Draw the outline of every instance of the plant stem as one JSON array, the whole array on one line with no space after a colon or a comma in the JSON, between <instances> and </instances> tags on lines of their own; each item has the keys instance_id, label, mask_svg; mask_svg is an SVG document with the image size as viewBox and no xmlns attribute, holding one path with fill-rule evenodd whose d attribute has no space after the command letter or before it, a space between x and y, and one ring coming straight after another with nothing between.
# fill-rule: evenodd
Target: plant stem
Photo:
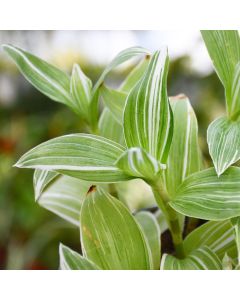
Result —
<instances>
[{"instance_id":1,"label":"plant stem","mask_svg":"<svg viewBox=\"0 0 240 300\"><path fill-rule=\"evenodd\" d=\"M183 246L182 232L177 212L169 206L168 202L170 201L170 200L165 190L162 189L158 181L157 183L151 184L152 190L156 201L165 216L167 222L171 233L174 246L175 247L176 255L179 258L184 258L185 256Z\"/></svg>"}]
</instances>

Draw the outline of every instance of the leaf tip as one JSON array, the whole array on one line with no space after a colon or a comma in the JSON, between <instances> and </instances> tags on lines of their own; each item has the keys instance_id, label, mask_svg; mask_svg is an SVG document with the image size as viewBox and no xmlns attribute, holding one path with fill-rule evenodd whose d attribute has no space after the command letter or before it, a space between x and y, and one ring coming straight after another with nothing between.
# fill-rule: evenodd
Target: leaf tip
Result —
<instances>
[{"instance_id":1,"label":"leaf tip","mask_svg":"<svg viewBox=\"0 0 240 300\"><path fill-rule=\"evenodd\" d=\"M91 185L88 191L87 190L87 195L92 194L90 193L96 192L97 188L96 185L92 185L92 187Z\"/></svg>"}]
</instances>

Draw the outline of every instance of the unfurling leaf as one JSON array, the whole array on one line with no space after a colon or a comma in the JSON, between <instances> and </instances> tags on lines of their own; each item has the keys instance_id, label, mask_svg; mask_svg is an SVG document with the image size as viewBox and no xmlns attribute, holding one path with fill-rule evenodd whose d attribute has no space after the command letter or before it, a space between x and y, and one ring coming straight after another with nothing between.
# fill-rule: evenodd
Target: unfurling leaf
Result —
<instances>
[{"instance_id":1,"label":"unfurling leaf","mask_svg":"<svg viewBox=\"0 0 240 300\"><path fill-rule=\"evenodd\" d=\"M161 233L159 225L155 217L155 216L148 212L138 212L135 216L136 219L140 226L142 230L149 247L152 258L153 263L153 267L155 270L159 270L160 268L161 246L161 238L160 240Z\"/></svg>"},{"instance_id":2,"label":"unfurling leaf","mask_svg":"<svg viewBox=\"0 0 240 300\"><path fill-rule=\"evenodd\" d=\"M229 166L230 166L234 163L240 159L240 121L233 121L229 120L225 117L221 117L212 122L209 127L207 133L207 140L210 154L213 161L214 166L219 177Z\"/></svg>"},{"instance_id":3,"label":"unfurling leaf","mask_svg":"<svg viewBox=\"0 0 240 300\"><path fill-rule=\"evenodd\" d=\"M221 220L228 219L233 217L240 216L240 168L236 167L231 167L219 177L216 175L214 168L211 168L192 174L182 183L177 192L174 199L169 203L174 209L183 214L189 216L207 220Z\"/></svg>"},{"instance_id":4,"label":"unfurling leaf","mask_svg":"<svg viewBox=\"0 0 240 300\"><path fill-rule=\"evenodd\" d=\"M53 139L41 144L29 151L19 159L16 166L22 168L35 168L45 170L49 170L81 179L93 182L115 182L129 179L129 176L125 175L115 164L115 162L121 155L125 149L124 147L117 143L102 137L88 134L72 134Z\"/></svg>"},{"instance_id":5,"label":"unfurling leaf","mask_svg":"<svg viewBox=\"0 0 240 300\"><path fill-rule=\"evenodd\" d=\"M130 148L125 151L120 157L117 161L116 164L119 169L121 169L128 175L133 177L147 179L145 180L150 181L156 179L159 174L160 171L166 168L166 166L160 163L153 157L141 148Z\"/></svg>"},{"instance_id":6,"label":"unfurling leaf","mask_svg":"<svg viewBox=\"0 0 240 300\"><path fill-rule=\"evenodd\" d=\"M89 119L89 114L90 112L89 107L92 95L91 96L92 83L90 79L85 75L79 66L79 65L75 64L73 68L71 79L70 88L72 97L77 107L79 112L84 119L87 120Z\"/></svg>"},{"instance_id":7,"label":"unfurling leaf","mask_svg":"<svg viewBox=\"0 0 240 300\"><path fill-rule=\"evenodd\" d=\"M205 246L195 250L185 258L183 259L179 259L173 256L168 254L164 254L162 258L161 265L161 270L221 270L221 262L217 256L211 249L206 246Z\"/></svg>"},{"instance_id":8,"label":"unfurling leaf","mask_svg":"<svg viewBox=\"0 0 240 300\"><path fill-rule=\"evenodd\" d=\"M178 95L178 96L170 98L170 103L172 108L174 120L174 126L173 137L171 146L167 162L167 167L165 172L165 181L167 189L169 194L173 197L177 189L182 182L190 175L200 170L202 164L201 159L201 155L198 143L198 126L196 117L188 98L184 95Z\"/></svg>"},{"instance_id":9,"label":"unfurling leaf","mask_svg":"<svg viewBox=\"0 0 240 300\"><path fill-rule=\"evenodd\" d=\"M164 48L160 51L155 52L150 61L144 76L130 92L127 98L124 113L124 131L126 143L129 148L134 147L139 147L143 149L161 163L166 163L170 146L171 144L173 128L173 121L172 114L167 94L167 82L168 58L167 49Z\"/></svg>"},{"instance_id":10,"label":"unfurling leaf","mask_svg":"<svg viewBox=\"0 0 240 300\"><path fill-rule=\"evenodd\" d=\"M118 200L105 192L101 189L96 190L93 187L84 201L82 206L80 219L81 241L83 248L83 252L85 256L96 264L102 269L121 270L119 269L130 270L143 270L152 268L151 257L143 234L134 218L123 204Z\"/></svg>"},{"instance_id":11,"label":"unfurling leaf","mask_svg":"<svg viewBox=\"0 0 240 300\"><path fill-rule=\"evenodd\" d=\"M60 264L60 269L63 270L99 270L99 268L93 263L76 252L65 246L61 244L60 244L59 248Z\"/></svg>"}]
</instances>

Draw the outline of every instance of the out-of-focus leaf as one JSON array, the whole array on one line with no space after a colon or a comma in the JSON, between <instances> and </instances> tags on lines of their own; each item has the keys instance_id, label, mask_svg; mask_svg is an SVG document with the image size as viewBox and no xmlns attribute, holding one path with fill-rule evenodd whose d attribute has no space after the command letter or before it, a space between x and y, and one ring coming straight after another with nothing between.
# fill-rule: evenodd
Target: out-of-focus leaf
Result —
<instances>
[{"instance_id":1,"label":"out-of-focus leaf","mask_svg":"<svg viewBox=\"0 0 240 300\"><path fill-rule=\"evenodd\" d=\"M125 142L123 132L123 126L117 122L113 116L113 115L109 110L108 108L105 108L102 113L99 122L99 129L100 135L104 137L114 141L124 146L125 146Z\"/></svg>"},{"instance_id":2,"label":"out-of-focus leaf","mask_svg":"<svg viewBox=\"0 0 240 300\"><path fill-rule=\"evenodd\" d=\"M89 117L89 106L91 99L91 95L92 83L90 79L85 75L79 66L79 65L75 64L72 71L71 81L70 85L70 89L73 100L74 100L79 112L83 117L87 121Z\"/></svg>"},{"instance_id":3,"label":"out-of-focus leaf","mask_svg":"<svg viewBox=\"0 0 240 300\"><path fill-rule=\"evenodd\" d=\"M166 166L160 163L153 157L145 151L143 149L134 147L136 148L131 148L126 150L120 157L117 161L116 164L117 166L130 176L138 178L142 178L150 181L155 179L158 177L158 173L162 170L165 169Z\"/></svg>"},{"instance_id":4,"label":"out-of-focus leaf","mask_svg":"<svg viewBox=\"0 0 240 300\"><path fill-rule=\"evenodd\" d=\"M173 128L173 121L172 114L167 94L167 82L168 58L167 49L164 48L160 51L155 52L151 59L143 78L138 83L131 91L128 96L124 112L124 132L126 143L129 148L134 147L139 147L143 149L156 159L162 163L166 163L172 138Z\"/></svg>"},{"instance_id":5,"label":"out-of-focus leaf","mask_svg":"<svg viewBox=\"0 0 240 300\"><path fill-rule=\"evenodd\" d=\"M131 71L122 84L120 88L120 90L124 92L129 93L130 91L142 77L147 68L150 59L150 55L146 55L142 61Z\"/></svg>"},{"instance_id":6,"label":"out-of-focus leaf","mask_svg":"<svg viewBox=\"0 0 240 300\"><path fill-rule=\"evenodd\" d=\"M222 269L225 270L232 270L233 268L233 262L231 258L231 256L230 258L226 252L222 260Z\"/></svg>"},{"instance_id":7,"label":"out-of-focus leaf","mask_svg":"<svg viewBox=\"0 0 240 300\"><path fill-rule=\"evenodd\" d=\"M155 216L158 223L160 227L161 233L165 232L168 228L168 223L167 225L166 219L164 215L160 209L159 209L155 212Z\"/></svg>"},{"instance_id":8,"label":"out-of-focus leaf","mask_svg":"<svg viewBox=\"0 0 240 300\"><path fill-rule=\"evenodd\" d=\"M125 104L127 96L127 93L120 91L112 89L111 89L104 85L103 85L98 89L100 90L100 94L106 106L111 112L116 120L119 124L122 124L123 118L123 111Z\"/></svg>"},{"instance_id":9,"label":"out-of-focus leaf","mask_svg":"<svg viewBox=\"0 0 240 300\"><path fill-rule=\"evenodd\" d=\"M101 182L115 182L130 179L120 169L116 167L115 162L120 156L124 152L125 148L117 143L102 137L88 134L73 134L69 135L58 137L41 144L29 151L19 159L15 166L22 168L34 168L53 171L88 181Z\"/></svg>"},{"instance_id":10,"label":"out-of-focus leaf","mask_svg":"<svg viewBox=\"0 0 240 300\"><path fill-rule=\"evenodd\" d=\"M189 234L186 238L183 243L185 252L188 255L194 250L199 248L203 246L207 246L213 250L219 257L221 259L223 259L224 254L227 253L233 258L237 258L237 252L234 234L234 229L229 219L224 221L210 221L204 224L197 228Z\"/></svg>"},{"instance_id":11,"label":"out-of-focus leaf","mask_svg":"<svg viewBox=\"0 0 240 300\"><path fill-rule=\"evenodd\" d=\"M171 146L167 162L167 167L165 172L165 180L167 189L169 194L173 197L176 191L179 186L184 180L187 177L191 174L200 170L201 164L201 155L198 143L198 126L196 117L192 107L188 99L185 95L181 95L171 98L170 101L174 118L174 126L173 137Z\"/></svg>"},{"instance_id":12,"label":"out-of-focus leaf","mask_svg":"<svg viewBox=\"0 0 240 300\"><path fill-rule=\"evenodd\" d=\"M209 220L222 220L238 216L240 216L240 168L236 167L231 167L218 177L213 167L190 175L181 185L178 190L174 199L169 203L174 209L183 214L189 216Z\"/></svg>"},{"instance_id":13,"label":"out-of-focus leaf","mask_svg":"<svg viewBox=\"0 0 240 300\"><path fill-rule=\"evenodd\" d=\"M155 270L159 270L160 268L161 246L161 238L160 240L161 233L159 225L157 222L155 217L151 213L147 212L138 212L135 216L135 217L141 228L145 236L145 238L148 243L148 244L152 258L153 263L153 267Z\"/></svg>"},{"instance_id":14,"label":"out-of-focus leaf","mask_svg":"<svg viewBox=\"0 0 240 300\"><path fill-rule=\"evenodd\" d=\"M118 200L105 192L101 189L96 190L96 188L92 187L87 197L84 201L82 206L80 219L81 239L81 243L83 247L85 256L96 264L102 269L109 269L114 270L118 269L133 270L137 269L139 270L152 268L152 264L150 254L143 233L142 233L138 224L125 206Z\"/></svg>"},{"instance_id":15,"label":"out-of-focus leaf","mask_svg":"<svg viewBox=\"0 0 240 300\"><path fill-rule=\"evenodd\" d=\"M147 50L141 47L131 47L124 50L117 54L117 55L107 66L102 73L100 77L96 83L94 87L94 91L96 91L102 83L109 72L121 64L132 58L142 55L146 54L150 54L151 53Z\"/></svg>"},{"instance_id":16,"label":"out-of-focus leaf","mask_svg":"<svg viewBox=\"0 0 240 300\"><path fill-rule=\"evenodd\" d=\"M240 159L240 121L232 121L225 117L221 117L212 122L209 127L207 133L207 140L210 154L213 161L214 166L219 177L230 165L231 165Z\"/></svg>"},{"instance_id":17,"label":"out-of-focus leaf","mask_svg":"<svg viewBox=\"0 0 240 300\"><path fill-rule=\"evenodd\" d=\"M52 182L43 192L38 199L38 204L43 207L59 216L69 222L77 226L79 226L80 211L82 202L85 198L91 184L88 182L77 179L67 176L59 175L59 177Z\"/></svg>"},{"instance_id":18,"label":"out-of-focus leaf","mask_svg":"<svg viewBox=\"0 0 240 300\"><path fill-rule=\"evenodd\" d=\"M61 243L59 247L60 265L60 269L63 270L99 270L99 268L93 263L76 252L74 251L62 244Z\"/></svg>"},{"instance_id":19,"label":"out-of-focus leaf","mask_svg":"<svg viewBox=\"0 0 240 300\"><path fill-rule=\"evenodd\" d=\"M44 190L49 184L51 182L57 177L60 176L58 173L46 170L35 169L34 174L33 180L34 188L35 200L39 200L38 199Z\"/></svg>"},{"instance_id":20,"label":"out-of-focus leaf","mask_svg":"<svg viewBox=\"0 0 240 300\"><path fill-rule=\"evenodd\" d=\"M164 254L161 261L161 270L220 270L222 269L221 262L217 256L211 249L206 246L204 246L194 251L184 259L179 259L173 256L168 254Z\"/></svg>"},{"instance_id":21,"label":"out-of-focus leaf","mask_svg":"<svg viewBox=\"0 0 240 300\"><path fill-rule=\"evenodd\" d=\"M70 77L64 72L60 70L52 65L37 57L19 48L15 47L11 45L3 45L3 48L14 61L21 72L30 83L41 92L53 100L67 105L73 109L74 111L78 113L78 110L75 102L74 102L70 93Z\"/></svg>"},{"instance_id":22,"label":"out-of-focus leaf","mask_svg":"<svg viewBox=\"0 0 240 300\"><path fill-rule=\"evenodd\" d=\"M235 105L236 103L232 97L232 90L234 78L235 68L237 64L240 60L240 39L239 34L237 30L205 30L201 32L210 56L213 62L216 71L225 88L227 104L228 112L230 117L236 113L240 109Z\"/></svg>"}]
</instances>

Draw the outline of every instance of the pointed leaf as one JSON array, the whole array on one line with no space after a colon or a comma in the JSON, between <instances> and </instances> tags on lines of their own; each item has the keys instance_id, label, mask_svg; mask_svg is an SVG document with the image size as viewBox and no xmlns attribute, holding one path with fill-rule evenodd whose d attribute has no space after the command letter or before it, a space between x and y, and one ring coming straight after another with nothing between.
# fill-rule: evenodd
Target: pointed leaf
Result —
<instances>
[{"instance_id":1,"label":"pointed leaf","mask_svg":"<svg viewBox=\"0 0 240 300\"><path fill-rule=\"evenodd\" d=\"M151 53L147 50L141 47L131 47L124 50L117 54L117 55L107 66L102 73L100 77L94 87L94 91L96 91L102 83L109 72L121 64L134 57L146 54L150 54Z\"/></svg>"},{"instance_id":2,"label":"pointed leaf","mask_svg":"<svg viewBox=\"0 0 240 300\"><path fill-rule=\"evenodd\" d=\"M76 112L78 112L76 105L73 100L70 93L70 79L68 75L64 72L60 70L52 65L37 57L19 48L15 47L11 45L4 45L3 48L14 61L21 72L28 81L36 88L51 99L58 102L65 104L69 106Z\"/></svg>"},{"instance_id":3,"label":"pointed leaf","mask_svg":"<svg viewBox=\"0 0 240 300\"><path fill-rule=\"evenodd\" d=\"M34 184L34 188L35 200L39 200L38 199L47 186L57 177L59 176L59 174L55 172L47 171L49 170L44 170L36 169L34 172L33 182Z\"/></svg>"},{"instance_id":4,"label":"pointed leaf","mask_svg":"<svg viewBox=\"0 0 240 300\"><path fill-rule=\"evenodd\" d=\"M79 226L80 211L82 203L85 198L91 184L88 182L73 178L68 176L58 175L58 178L53 181L50 184L39 197L37 202L41 206L54 213L69 222L76 226Z\"/></svg>"},{"instance_id":5,"label":"pointed leaf","mask_svg":"<svg viewBox=\"0 0 240 300\"><path fill-rule=\"evenodd\" d=\"M228 256L226 252L225 254L222 261L222 269L225 270L232 270L233 268L233 262L231 258L231 257Z\"/></svg>"},{"instance_id":6,"label":"pointed leaf","mask_svg":"<svg viewBox=\"0 0 240 300\"><path fill-rule=\"evenodd\" d=\"M131 91L127 98L124 114L124 131L127 147L139 147L143 149L151 155L157 160L163 163L166 162L172 138L173 124L172 114L167 95L167 81L168 59L167 50L164 48L160 51L155 52L151 59L148 67L143 77L135 87Z\"/></svg>"},{"instance_id":7,"label":"pointed leaf","mask_svg":"<svg viewBox=\"0 0 240 300\"><path fill-rule=\"evenodd\" d=\"M148 244L152 258L153 263L153 267L155 270L159 270L160 268L161 246L161 238L160 240L161 234L160 228L159 226L156 219L151 213L147 212L140 212L135 215L135 217L141 228L144 234L146 240Z\"/></svg>"},{"instance_id":8,"label":"pointed leaf","mask_svg":"<svg viewBox=\"0 0 240 300\"><path fill-rule=\"evenodd\" d=\"M99 123L99 129L100 135L116 142L124 146L125 146L125 142L123 132L123 126L116 121L112 114L106 106L103 111L100 118Z\"/></svg>"},{"instance_id":9,"label":"pointed leaf","mask_svg":"<svg viewBox=\"0 0 240 300\"><path fill-rule=\"evenodd\" d=\"M158 173L166 167L165 165L161 164L153 157L141 148L130 148L125 151L116 162L117 167L122 170L127 174L134 177L139 178L143 178L150 181L155 179L158 177Z\"/></svg>"},{"instance_id":10,"label":"pointed leaf","mask_svg":"<svg viewBox=\"0 0 240 300\"><path fill-rule=\"evenodd\" d=\"M88 181L101 182L112 182L130 179L121 170L116 167L115 162L125 149L123 146L105 138L98 136L86 134L72 134L53 139L41 144L29 151L19 159L16 166L22 168L34 168L53 171Z\"/></svg>"},{"instance_id":11,"label":"pointed leaf","mask_svg":"<svg viewBox=\"0 0 240 300\"><path fill-rule=\"evenodd\" d=\"M70 85L70 89L72 97L75 102L79 112L84 118L86 120L88 120L89 116L89 107L91 99L91 95L92 83L90 79L84 74L79 65L75 64L72 71L71 81Z\"/></svg>"},{"instance_id":12,"label":"pointed leaf","mask_svg":"<svg viewBox=\"0 0 240 300\"><path fill-rule=\"evenodd\" d=\"M227 168L240 159L240 121L230 121L225 117L221 117L212 122L209 127L207 133L207 140L210 154L214 164L217 174L220 176Z\"/></svg>"},{"instance_id":13,"label":"pointed leaf","mask_svg":"<svg viewBox=\"0 0 240 300\"><path fill-rule=\"evenodd\" d=\"M189 216L209 220L224 220L233 217L240 216L240 168L235 167L231 167L219 177L218 177L213 167L193 174L186 179L179 188L173 201L169 203L174 209L183 214Z\"/></svg>"},{"instance_id":14,"label":"pointed leaf","mask_svg":"<svg viewBox=\"0 0 240 300\"><path fill-rule=\"evenodd\" d=\"M234 229L229 219L224 221L210 221L204 224L197 228L188 235L184 241L183 245L186 255L190 254L194 250L203 246L207 246L213 250L219 257L221 260L226 252L233 258L235 258L237 254L236 248L236 244L234 238Z\"/></svg>"},{"instance_id":15,"label":"pointed leaf","mask_svg":"<svg viewBox=\"0 0 240 300\"><path fill-rule=\"evenodd\" d=\"M240 61L240 39L239 34L237 30L205 30L201 32L210 56L212 60L217 73L225 88L226 94L227 104L228 110L230 117L235 111L235 106L232 97L231 92L236 64Z\"/></svg>"},{"instance_id":16,"label":"pointed leaf","mask_svg":"<svg viewBox=\"0 0 240 300\"><path fill-rule=\"evenodd\" d=\"M150 55L146 55L142 61L131 71L122 84L120 88L121 91L124 92L129 93L130 91L142 77L144 74L146 70L149 63L150 57Z\"/></svg>"},{"instance_id":17,"label":"pointed leaf","mask_svg":"<svg viewBox=\"0 0 240 300\"><path fill-rule=\"evenodd\" d=\"M207 247L205 246L194 251L184 259L179 259L173 256L168 254L164 254L162 258L161 265L161 270L221 270L221 262L215 253Z\"/></svg>"},{"instance_id":18,"label":"pointed leaf","mask_svg":"<svg viewBox=\"0 0 240 300\"><path fill-rule=\"evenodd\" d=\"M82 207L80 219L81 237L81 243L84 249L84 253L86 257L98 265L101 269L119 270L117 269L134 270L150 269L151 267L149 252L144 236L134 218L123 204L115 198L101 189L96 190L93 186L84 202Z\"/></svg>"},{"instance_id":19,"label":"pointed leaf","mask_svg":"<svg viewBox=\"0 0 240 300\"><path fill-rule=\"evenodd\" d=\"M100 90L100 94L106 106L111 112L116 120L119 124L122 124L123 120L123 111L125 104L127 96L127 93L122 92L117 90L111 89L104 85L103 85L98 89Z\"/></svg>"},{"instance_id":20,"label":"pointed leaf","mask_svg":"<svg viewBox=\"0 0 240 300\"><path fill-rule=\"evenodd\" d=\"M191 174L200 170L201 164L201 155L198 143L198 126L196 117L188 98L184 95L180 95L169 99L170 101L174 118L174 126L173 137L171 146L167 162L167 167L165 172L165 180L167 189L169 194L173 197L176 191L179 186L184 180L187 177Z\"/></svg>"},{"instance_id":21,"label":"pointed leaf","mask_svg":"<svg viewBox=\"0 0 240 300\"><path fill-rule=\"evenodd\" d=\"M98 270L99 268L93 263L76 252L65 246L61 244L60 244L59 248L60 262L60 269L63 270Z\"/></svg>"}]
</instances>

